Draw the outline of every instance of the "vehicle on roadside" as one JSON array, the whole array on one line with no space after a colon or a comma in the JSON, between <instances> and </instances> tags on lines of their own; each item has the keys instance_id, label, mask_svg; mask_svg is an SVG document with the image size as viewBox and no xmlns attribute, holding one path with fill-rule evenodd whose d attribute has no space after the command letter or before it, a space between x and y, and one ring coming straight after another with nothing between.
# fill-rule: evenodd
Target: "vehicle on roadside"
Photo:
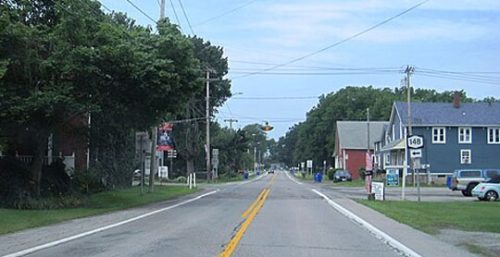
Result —
<instances>
[{"instance_id":1,"label":"vehicle on roadside","mask_svg":"<svg viewBox=\"0 0 500 257\"><path fill-rule=\"evenodd\" d=\"M500 176L498 176L486 182L482 182L473 188L472 192L472 196L478 197L479 200L483 200L494 201L498 200L500 195Z\"/></svg>"},{"instance_id":2,"label":"vehicle on roadside","mask_svg":"<svg viewBox=\"0 0 500 257\"><path fill-rule=\"evenodd\" d=\"M352 176L349 171L345 170L336 170L333 176L333 182L350 181L352 181Z\"/></svg>"},{"instance_id":3,"label":"vehicle on roadside","mask_svg":"<svg viewBox=\"0 0 500 257\"><path fill-rule=\"evenodd\" d=\"M451 178L451 181L448 186L453 191L457 190L461 190L462 194L465 196L472 196L472 192L473 188L477 186L479 183L488 181L493 178L500 175L500 169L458 169L460 170L455 170Z\"/></svg>"}]
</instances>

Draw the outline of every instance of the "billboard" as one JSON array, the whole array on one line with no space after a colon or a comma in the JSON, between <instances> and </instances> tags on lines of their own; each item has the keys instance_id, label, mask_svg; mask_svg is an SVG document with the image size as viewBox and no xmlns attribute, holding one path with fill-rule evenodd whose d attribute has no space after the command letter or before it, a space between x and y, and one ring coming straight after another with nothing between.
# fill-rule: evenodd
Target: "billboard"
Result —
<instances>
[{"instance_id":1,"label":"billboard","mask_svg":"<svg viewBox=\"0 0 500 257\"><path fill-rule=\"evenodd\" d=\"M157 145L156 150L159 151L163 151L174 150L176 146L174 136L173 138L172 132L173 128L173 124L169 123L165 123L160 126L159 125L157 136Z\"/></svg>"}]
</instances>

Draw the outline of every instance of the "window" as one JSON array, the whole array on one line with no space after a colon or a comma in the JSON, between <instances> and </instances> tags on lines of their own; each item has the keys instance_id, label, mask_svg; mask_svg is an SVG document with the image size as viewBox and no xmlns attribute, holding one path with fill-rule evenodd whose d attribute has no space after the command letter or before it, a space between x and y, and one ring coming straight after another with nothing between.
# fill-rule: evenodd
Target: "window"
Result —
<instances>
[{"instance_id":1,"label":"window","mask_svg":"<svg viewBox=\"0 0 500 257\"><path fill-rule=\"evenodd\" d=\"M464 178L473 177L481 177L481 171L479 170L464 170L466 171L461 171L460 173L460 177Z\"/></svg>"},{"instance_id":2,"label":"window","mask_svg":"<svg viewBox=\"0 0 500 257\"><path fill-rule=\"evenodd\" d=\"M487 135L488 141L487 139L488 144L500 144L500 128L496 127L497 128L488 128L488 132Z\"/></svg>"},{"instance_id":3,"label":"window","mask_svg":"<svg viewBox=\"0 0 500 257\"><path fill-rule=\"evenodd\" d=\"M461 143L472 143L472 130L471 128L461 127L459 128L458 129L458 142Z\"/></svg>"},{"instance_id":4,"label":"window","mask_svg":"<svg viewBox=\"0 0 500 257\"><path fill-rule=\"evenodd\" d=\"M433 127L432 130L432 143L437 143L442 144L446 143L446 131L444 127Z\"/></svg>"},{"instance_id":5,"label":"window","mask_svg":"<svg viewBox=\"0 0 500 257\"><path fill-rule=\"evenodd\" d=\"M460 156L461 164L471 164L471 150L469 149L463 149L461 150L460 151Z\"/></svg>"}]
</instances>

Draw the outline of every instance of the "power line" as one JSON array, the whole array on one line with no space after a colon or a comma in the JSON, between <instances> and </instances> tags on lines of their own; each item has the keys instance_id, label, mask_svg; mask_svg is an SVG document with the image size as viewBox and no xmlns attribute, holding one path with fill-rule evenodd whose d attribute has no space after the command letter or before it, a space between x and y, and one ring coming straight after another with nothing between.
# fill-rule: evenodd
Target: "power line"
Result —
<instances>
[{"instance_id":1,"label":"power line","mask_svg":"<svg viewBox=\"0 0 500 257\"><path fill-rule=\"evenodd\" d=\"M307 58L318 54L332 48L340 45L351 40L371 31L395 19L400 17L409 12L415 9L429 1L430 0L425 0L395 15L376 24L368 28L348 37L323 48L313 52L291 60L287 62L280 64L274 66L260 71L252 72L235 78L240 78L265 73L276 69L280 67L286 66L299 61L303 60Z\"/></svg>"},{"instance_id":2,"label":"power line","mask_svg":"<svg viewBox=\"0 0 500 257\"><path fill-rule=\"evenodd\" d=\"M140 8L131 1L129 0L125 0L137 10L150 20L155 24L158 22L150 16Z\"/></svg>"},{"instance_id":3,"label":"power line","mask_svg":"<svg viewBox=\"0 0 500 257\"><path fill-rule=\"evenodd\" d=\"M180 22L179 18L175 9L175 7L172 0L169 0L173 12L179 27L181 30L182 31L181 23Z\"/></svg>"},{"instance_id":4,"label":"power line","mask_svg":"<svg viewBox=\"0 0 500 257\"><path fill-rule=\"evenodd\" d=\"M331 76L356 75L379 75L389 73L399 73L399 71L389 71L381 72L383 71L375 72L377 71L367 72L273 72L257 73L249 71L250 72L231 72L231 74L244 74L241 77L245 75L253 75L257 74L262 75L283 75L288 76L292 75L299 76ZM237 78L239 77L234 77L231 79Z\"/></svg>"},{"instance_id":5,"label":"power line","mask_svg":"<svg viewBox=\"0 0 500 257\"><path fill-rule=\"evenodd\" d=\"M181 7L181 9L185 18L187 22L189 27L192 34L195 35L195 34L192 27L188 17L186 13L186 12L181 0L178 0L179 3Z\"/></svg>"},{"instance_id":6,"label":"power line","mask_svg":"<svg viewBox=\"0 0 500 257\"><path fill-rule=\"evenodd\" d=\"M209 22L220 18L232 13L249 5L257 1L258 0L251 0L253 1L249 1L241 5L234 8L221 13L221 14L214 16L203 21L199 23L194 25L196 28L196 26L200 26Z\"/></svg>"},{"instance_id":7,"label":"power line","mask_svg":"<svg viewBox=\"0 0 500 257\"><path fill-rule=\"evenodd\" d=\"M241 100L300 100L317 99L321 96L300 96L296 97L292 96L285 96L281 97L235 97L230 99Z\"/></svg>"}]
</instances>

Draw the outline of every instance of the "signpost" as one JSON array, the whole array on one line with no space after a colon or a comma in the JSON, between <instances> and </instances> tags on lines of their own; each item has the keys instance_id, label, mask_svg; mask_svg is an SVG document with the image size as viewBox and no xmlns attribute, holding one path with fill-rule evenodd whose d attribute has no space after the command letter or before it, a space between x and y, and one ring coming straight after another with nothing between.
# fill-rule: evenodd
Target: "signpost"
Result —
<instances>
[{"instance_id":1,"label":"signpost","mask_svg":"<svg viewBox=\"0 0 500 257\"><path fill-rule=\"evenodd\" d=\"M416 135L412 135L408 137L407 141L407 145L410 152L411 164L412 174L413 172L414 175L416 170L417 174L415 177L417 186L417 193L418 201L419 203L421 199L420 188L420 183L419 172L422 155L422 149L424 145L424 143L423 136Z\"/></svg>"}]
</instances>

